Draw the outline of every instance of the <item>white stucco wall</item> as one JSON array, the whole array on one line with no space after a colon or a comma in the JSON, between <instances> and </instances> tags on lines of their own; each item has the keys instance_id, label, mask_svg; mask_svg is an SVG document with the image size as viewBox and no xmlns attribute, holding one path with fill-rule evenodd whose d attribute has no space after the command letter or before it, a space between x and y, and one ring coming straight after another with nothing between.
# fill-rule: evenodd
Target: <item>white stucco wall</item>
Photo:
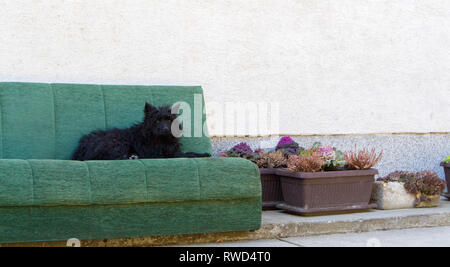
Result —
<instances>
[{"instance_id":1,"label":"white stucco wall","mask_svg":"<svg viewBox=\"0 0 450 267\"><path fill-rule=\"evenodd\" d=\"M0 81L15 81L141 84L199 84L204 87L207 104L241 101L276 102L280 104L279 130L271 130L271 134L325 134L403 132L450 132L450 1L444 0L204 0L0 0ZM224 134L227 127L217 126L221 120L216 112L209 117L210 133L216 135ZM246 130L240 130L237 135L247 134Z\"/></svg>"}]
</instances>

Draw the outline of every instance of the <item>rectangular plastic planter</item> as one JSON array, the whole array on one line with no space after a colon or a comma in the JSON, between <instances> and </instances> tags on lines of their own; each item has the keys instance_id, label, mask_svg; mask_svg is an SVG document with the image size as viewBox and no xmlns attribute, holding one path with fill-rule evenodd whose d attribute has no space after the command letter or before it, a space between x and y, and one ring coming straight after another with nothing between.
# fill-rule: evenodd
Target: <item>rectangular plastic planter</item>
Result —
<instances>
[{"instance_id":1,"label":"rectangular plastic planter","mask_svg":"<svg viewBox=\"0 0 450 267\"><path fill-rule=\"evenodd\" d=\"M284 203L277 205L277 208L282 209L290 213L302 215L313 215L323 213L331 213L343 211L350 211L365 210L375 208L377 204L369 204L374 180L374 176L379 173L377 169L363 170L335 171L327 172L307 173L295 172L283 169L279 169L276 173L280 176L284 199Z\"/></svg>"},{"instance_id":2,"label":"rectangular plastic planter","mask_svg":"<svg viewBox=\"0 0 450 267\"><path fill-rule=\"evenodd\" d=\"M441 163L441 165L444 169L445 176L447 184L447 193L444 193L443 196L448 197L446 198L450 199L450 167L450 163Z\"/></svg>"},{"instance_id":3,"label":"rectangular plastic planter","mask_svg":"<svg viewBox=\"0 0 450 267\"><path fill-rule=\"evenodd\" d=\"M262 188L262 210L271 210L276 209L276 206L284 201L282 193L281 185L279 176L276 173L277 169L267 169L261 168L260 171L261 180Z\"/></svg>"}]
</instances>

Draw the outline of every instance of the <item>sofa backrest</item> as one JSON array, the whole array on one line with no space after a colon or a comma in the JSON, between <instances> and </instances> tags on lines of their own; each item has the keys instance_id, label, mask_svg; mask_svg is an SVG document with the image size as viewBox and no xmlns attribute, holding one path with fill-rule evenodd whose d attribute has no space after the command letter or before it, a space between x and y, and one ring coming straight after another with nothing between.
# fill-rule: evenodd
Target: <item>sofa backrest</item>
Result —
<instances>
[{"instance_id":1,"label":"sofa backrest","mask_svg":"<svg viewBox=\"0 0 450 267\"><path fill-rule=\"evenodd\" d=\"M128 127L135 123L142 121L145 102L158 106L176 103L180 101L187 102L191 107L192 137L181 137L182 149L187 152L211 153L211 145L209 137L202 133L201 137L194 137L194 124L201 120L203 126L206 120L202 107L200 114L194 114L194 100L204 106L202 87L196 86L148 86L114 85L60 84L28 83L14 83L0 83L0 158L9 159L70 159L78 143L80 137L94 130L103 129Z\"/></svg>"}]
</instances>

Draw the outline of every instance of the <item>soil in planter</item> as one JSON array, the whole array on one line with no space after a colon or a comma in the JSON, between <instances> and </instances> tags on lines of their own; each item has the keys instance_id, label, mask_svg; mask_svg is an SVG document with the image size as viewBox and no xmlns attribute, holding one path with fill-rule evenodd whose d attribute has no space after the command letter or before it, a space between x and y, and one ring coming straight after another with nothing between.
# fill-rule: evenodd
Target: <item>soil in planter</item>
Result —
<instances>
[{"instance_id":1,"label":"soil in planter","mask_svg":"<svg viewBox=\"0 0 450 267\"><path fill-rule=\"evenodd\" d=\"M369 203L371 195L374 180L374 175L379 172L374 169L369 170L334 171L330 172L304 173L292 172L288 170L277 170L277 174L280 176L285 203L277 205L277 207L291 213L302 215L309 215L361 211L374 208L378 205Z\"/></svg>"},{"instance_id":2,"label":"soil in planter","mask_svg":"<svg viewBox=\"0 0 450 267\"><path fill-rule=\"evenodd\" d=\"M276 173L276 169L260 169L261 182L262 186L262 206L263 210L272 210L277 209L276 206L284 201L282 193L280 180L278 175Z\"/></svg>"}]
</instances>

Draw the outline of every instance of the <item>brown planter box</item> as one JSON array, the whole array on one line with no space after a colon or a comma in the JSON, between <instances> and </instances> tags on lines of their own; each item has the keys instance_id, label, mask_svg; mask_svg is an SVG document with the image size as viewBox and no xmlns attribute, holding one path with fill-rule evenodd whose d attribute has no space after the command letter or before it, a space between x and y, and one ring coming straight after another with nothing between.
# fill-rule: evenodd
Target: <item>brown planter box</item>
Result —
<instances>
[{"instance_id":1,"label":"brown planter box","mask_svg":"<svg viewBox=\"0 0 450 267\"><path fill-rule=\"evenodd\" d=\"M277 205L283 202L283 198L279 176L276 173L277 169L260 169L261 182L262 186L262 206L263 210L271 210L276 209Z\"/></svg>"},{"instance_id":2,"label":"brown planter box","mask_svg":"<svg viewBox=\"0 0 450 267\"><path fill-rule=\"evenodd\" d=\"M378 174L378 170L374 169L366 170L359 170L337 171L310 173L293 172L285 169L280 169L276 172L280 177L284 199L284 203L277 205L277 208L282 209L288 212L301 215L313 215L323 213L330 213L346 211L368 210L366 209L376 208L377 204L369 204L373 185L375 180L374 176Z\"/></svg>"},{"instance_id":3,"label":"brown planter box","mask_svg":"<svg viewBox=\"0 0 450 267\"><path fill-rule=\"evenodd\" d=\"M439 164L444 168L444 171L447 184L447 193L444 193L443 196L448 197L446 198L450 199L450 167L450 163L443 163Z\"/></svg>"}]
</instances>

